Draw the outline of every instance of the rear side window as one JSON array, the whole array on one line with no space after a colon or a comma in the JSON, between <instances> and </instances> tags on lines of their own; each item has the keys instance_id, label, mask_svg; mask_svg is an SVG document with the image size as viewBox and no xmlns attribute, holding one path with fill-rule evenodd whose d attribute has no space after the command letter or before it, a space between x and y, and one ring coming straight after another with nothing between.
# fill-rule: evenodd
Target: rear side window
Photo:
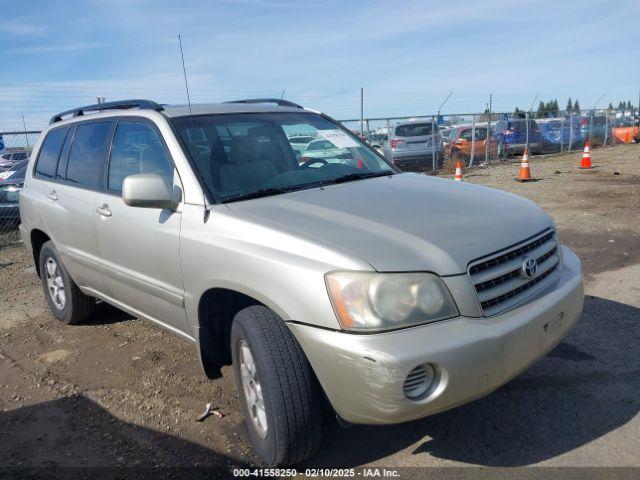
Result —
<instances>
[{"instance_id":1,"label":"rear side window","mask_svg":"<svg viewBox=\"0 0 640 480\"><path fill-rule=\"evenodd\" d=\"M111 128L111 121L107 122L95 122L78 125L70 153L67 168L66 180L76 185L91 189L101 189L103 176L104 161Z\"/></svg>"},{"instance_id":2,"label":"rear side window","mask_svg":"<svg viewBox=\"0 0 640 480\"><path fill-rule=\"evenodd\" d=\"M423 136L430 135L432 131L432 123L416 123L414 124L410 124L397 126L395 131L395 135L399 137L406 137Z\"/></svg>"},{"instance_id":3,"label":"rear side window","mask_svg":"<svg viewBox=\"0 0 640 480\"><path fill-rule=\"evenodd\" d=\"M167 182L168 186L173 185L173 175L174 167L164 147L160 137L155 129L145 123L130 121L123 121L118 123L112 146L108 178L108 189L114 191L121 191L124 178L130 175L144 173L150 173L159 175Z\"/></svg>"},{"instance_id":4,"label":"rear side window","mask_svg":"<svg viewBox=\"0 0 640 480\"><path fill-rule=\"evenodd\" d=\"M46 137L41 148L36 166L35 175L37 178L52 179L55 175L59 156L66 136L67 130L66 128L59 128L49 132Z\"/></svg>"}]
</instances>

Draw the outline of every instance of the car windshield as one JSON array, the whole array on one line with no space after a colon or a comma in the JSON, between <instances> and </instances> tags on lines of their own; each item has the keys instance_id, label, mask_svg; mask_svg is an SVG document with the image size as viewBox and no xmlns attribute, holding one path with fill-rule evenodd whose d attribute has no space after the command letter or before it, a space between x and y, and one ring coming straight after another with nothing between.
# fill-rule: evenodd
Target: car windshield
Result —
<instances>
[{"instance_id":1,"label":"car windshield","mask_svg":"<svg viewBox=\"0 0 640 480\"><path fill-rule=\"evenodd\" d=\"M395 173L395 169L373 152L355 136L334 123L317 114L307 113L248 113L244 114L202 115L173 118L173 122L201 179L213 197L224 203L336 183ZM294 150L291 138L303 136L316 139L300 155Z\"/></svg>"}]
</instances>

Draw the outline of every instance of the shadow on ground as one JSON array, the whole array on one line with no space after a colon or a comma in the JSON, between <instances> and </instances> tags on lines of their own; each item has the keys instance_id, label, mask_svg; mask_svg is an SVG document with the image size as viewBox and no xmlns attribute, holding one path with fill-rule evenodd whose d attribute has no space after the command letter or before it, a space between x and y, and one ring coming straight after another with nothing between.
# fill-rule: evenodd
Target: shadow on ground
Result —
<instances>
[{"instance_id":1,"label":"shadow on ground","mask_svg":"<svg viewBox=\"0 0 640 480\"><path fill-rule=\"evenodd\" d=\"M74 327L81 327L101 325L106 325L124 322L136 319L137 318L104 302L98 302L95 312L90 317Z\"/></svg>"},{"instance_id":2,"label":"shadow on ground","mask_svg":"<svg viewBox=\"0 0 640 480\"><path fill-rule=\"evenodd\" d=\"M120 420L91 400L82 396L73 396L0 413L0 449L3 459L0 465L0 477L7 473L11 479L31 475L35 478L208 478L230 476L234 468L246 466L242 463L191 442L166 434L128 423Z\"/></svg>"},{"instance_id":3,"label":"shadow on ground","mask_svg":"<svg viewBox=\"0 0 640 480\"><path fill-rule=\"evenodd\" d=\"M345 430L332 426L325 432L322 449L308 464L315 466L355 466L376 461L416 444L408 463L433 464L414 457L427 456L474 465L510 467L534 464L565 453L595 440L628 422L640 411L640 356L637 349L640 344L640 309L598 297L587 297L582 318L564 342L526 372L487 397L464 406L418 421L390 427L355 427Z\"/></svg>"}]
</instances>

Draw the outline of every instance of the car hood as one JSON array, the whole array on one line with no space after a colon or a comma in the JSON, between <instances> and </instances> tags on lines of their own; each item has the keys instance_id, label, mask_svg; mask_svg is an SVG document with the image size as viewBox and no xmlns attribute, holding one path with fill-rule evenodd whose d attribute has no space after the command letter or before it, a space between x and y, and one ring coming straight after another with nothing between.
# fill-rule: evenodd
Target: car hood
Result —
<instances>
[{"instance_id":1,"label":"car hood","mask_svg":"<svg viewBox=\"0 0 640 480\"><path fill-rule=\"evenodd\" d=\"M244 219L344 251L367 262L378 271L430 271L442 275L452 275L466 272L469 262L512 245L553 226L551 218L532 202L521 197L489 188L416 174L406 173L293 192L281 195L226 204L233 215Z\"/></svg>"}]
</instances>

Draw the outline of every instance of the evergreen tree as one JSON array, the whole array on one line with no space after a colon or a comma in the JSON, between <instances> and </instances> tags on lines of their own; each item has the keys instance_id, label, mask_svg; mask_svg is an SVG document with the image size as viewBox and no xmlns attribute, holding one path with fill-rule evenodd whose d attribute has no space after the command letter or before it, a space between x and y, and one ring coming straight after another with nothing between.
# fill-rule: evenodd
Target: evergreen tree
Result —
<instances>
[{"instance_id":1,"label":"evergreen tree","mask_svg":"<svg viewBox=\"0 0 640 480\"><path fill-rule=\"evenodd\" d=\"M630 101L628 99L626 107L627 110L631 110L632 109L632 105Z\"/></svg>"},{"instance_id":2,"label":"evergreen tree","mask_svg":"<svg viewBox=\"0 0 640 480\"><path fill-rule=\"evenodd\" d=\"M570 98L569 97L566 108L565 109L567 113L571 113L572 109L573 109L572 104L572 99Z\"/></svg>"},{"instance_id":3,"label":"evergreen tree","mask_svg":"<svg viewBox=\"0 0 640 480\"><path fill-rule=\"evenodd\" d=\"M580 106L578 100L576 99L574 103L573 110L575 115L576 114L580 114Z\"/></svg>"},{"instance_id":4,"label":"evergreen tree","mask_svg":"<svg viewBox=\"0 0 640 480\"><path fill-rule=\"evenodd\" d=\"M542 100L541 102L540 100L539 105L536 113L536 117L539 118L543 118L544 116L545 106Z\"/></svg>"},{"instance_id":5,"label":"evergreen tree","mask_svg":"<svg viewBox=\"0 0 640 480\"><path fill-rule=\"evenodd\" d=\"M610 112L613 112L614 110L613 104L610 102L607 110Z\"/></svg>"}]
</instances>

